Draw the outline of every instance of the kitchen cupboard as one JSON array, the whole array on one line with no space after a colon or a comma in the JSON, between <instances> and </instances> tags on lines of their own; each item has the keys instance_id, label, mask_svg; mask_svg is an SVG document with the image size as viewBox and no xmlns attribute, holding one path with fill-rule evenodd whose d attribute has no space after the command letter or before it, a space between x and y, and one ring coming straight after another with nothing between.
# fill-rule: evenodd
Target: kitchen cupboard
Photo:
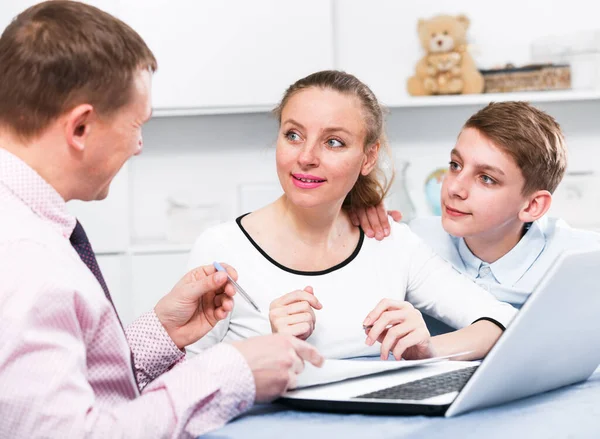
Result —
<instances>
[{"instance_id":1,"label":"kitchen cupboard","mask_svg":"<svg viewBox=\"0 0 600 439\"><path fill-rule=\"evenodd\" d=\"M118 16L141 34L158 59L159 68L153 80L153 105L157 110L209 108L218 111L226 107L230 110L269 106L276 104L285 88L294 81L314 71L331 68L333 64L333 37L331 13L331 0L303 0L302 3L276 0L255 0L251 2L240 0L146 0L141 11L139 2L132 0L120 0Z\"/></svg>"}]
</instances>

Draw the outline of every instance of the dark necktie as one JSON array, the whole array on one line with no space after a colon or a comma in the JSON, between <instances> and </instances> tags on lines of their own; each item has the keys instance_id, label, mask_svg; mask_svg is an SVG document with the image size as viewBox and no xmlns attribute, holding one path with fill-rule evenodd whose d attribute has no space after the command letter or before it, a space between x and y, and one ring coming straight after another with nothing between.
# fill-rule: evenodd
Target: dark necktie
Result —
<instances>
[{"instance_id":1,"label":"dark necktie","mask_svg":"<svg viewBox=\"0 0 600 439\"><path fill-rule=\"evenodd\" d=\"M106 297L112 305L120 324L122 325L119 317L102 274L91 245L87 236L81 224L77 221L76 226L70 237L70 241L72 245L77 252L81 259L86 265L99 282L103 290ZM135 371L133 354L130 350L131 359L131 363L135 380L137 385L137 375Z\"/></svg>"}]
</instances>

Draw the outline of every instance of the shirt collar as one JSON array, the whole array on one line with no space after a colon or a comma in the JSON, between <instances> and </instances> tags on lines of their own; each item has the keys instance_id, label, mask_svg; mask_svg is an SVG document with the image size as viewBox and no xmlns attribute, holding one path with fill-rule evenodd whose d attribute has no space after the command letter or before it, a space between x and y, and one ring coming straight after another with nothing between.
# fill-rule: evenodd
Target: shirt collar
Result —
<instances>
[{"instance_id":1,"label":"shirt collar","mask_svg":"<svg viewBox=\"0 0 600 439\"><path fill-rule=\"evenodd\" d=\"M529 229L517 244L517 245L501 258L489 265L494 276L499 283L508 286L514 286L519 279L525 274L537 259L544 249L546 244L546 237L542 230L541 226L537 221L532 223ZM474 255L470 250L464 241L464 239L460 239L458 247L459 254L463 260L468 275L477 279L481 266L486 264Z\"/></svg>"},{"instance_id":2,"label":"shirt collar","mask_svg":"<svg viewBox=\"0 0 600 439\"><path fill-rule=\"evenodd\" d=\"M476 278L478 277L479 270L483 262L473 254L466 244L464 238L460 238L458 241L458 251L461 258L463 262L465 267L466 273L469 277Z\"/></svg>"},{"instance_id":3,"label":"shirt collar","mask_svg":"<svg viewBox=\"0 0 600 439\"><path fill-rule=\"evenodd\" d=\"M0 182L35 213L45 221L49 223L60 233L65 237L69 238L76 224L76 218L68 212L66 203L59 193L25 162L4 149L0 148Z\"/></svg>"}]
</instances>

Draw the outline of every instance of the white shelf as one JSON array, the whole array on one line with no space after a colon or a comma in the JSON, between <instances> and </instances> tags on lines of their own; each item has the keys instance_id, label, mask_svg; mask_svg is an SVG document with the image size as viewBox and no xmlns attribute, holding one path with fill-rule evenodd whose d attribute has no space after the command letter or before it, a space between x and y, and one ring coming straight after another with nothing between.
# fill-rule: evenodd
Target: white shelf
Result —
<instances>
[{"instance_id":1,"label":"white shelf","mask_svg":"<svg viewBox=\"0 0 600 439\"><path fill-rule=\"evenodd\" d=\"M408 97L403 100L393 103L388 103L388 108L399 108L447 106L484 105L490 102L513 101L546 102L591 101L600 99L600 90L560 90L558 91L544 91L509 93L489 93L469 95L424 96L422 97Z\"/></svg>"},{"instance_id":2,"label":"white shelf","mask_svg":"<svg viewBox=\"0 0 600 439\"><path fill-rule=\"evenodd\" d=\"M158 108L153 110L153 117L170 117L191 116L212 115L235 114L262 113L267 113L273 110L276 104L271 105L241 106L219 107L180 108Z\"/></svg>"},{"instance_id":3,"label":"white shelf","mask_svg":"<svg viewBox=\"0 0 600 439\"><path fill-rule=\"evenodd\" d=\"M544 102L559 102L600 100L600 90L560 90L558 91L542 91L511 93L489 93L470 95L455 95L437 96L407 97L401 100L385 104L391 109L402 108L437 107L453 106L484 105L490 102L513 101ZM159 108L153 110L153 117L177 117L211 115L241 114L256 113L270 113L277 104L271 105L216 107L184 108Z\"/></svg>"},{"instance_id":4,"label":"white shelf","mask_svg":"<svg viewBox=\"0 0 600 439\"><path fill-rule=\"evenodd\" d=\"M172 243L164 241L150 241L148 242L140 242L132 244L129 248L129 253L134 254L155 254L178 253L186 253L191 251L192 245L190 244L186 244Z\"/></svg>"}]
</instances>

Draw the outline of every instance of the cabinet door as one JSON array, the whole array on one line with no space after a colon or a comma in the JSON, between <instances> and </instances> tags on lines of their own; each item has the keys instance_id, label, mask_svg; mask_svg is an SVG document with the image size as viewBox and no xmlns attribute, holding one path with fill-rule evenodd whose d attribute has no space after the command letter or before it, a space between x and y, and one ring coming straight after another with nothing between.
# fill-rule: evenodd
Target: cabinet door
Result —
<instances>
[{"instance_id":1,"label":"cabinet door","mask_svg":"<svg viewBox=\"0 0 600 439\"><path fill-rule=\"evenodd\" d=\"M136 254L132 255L132 293L133 315L134 319L153 308L160 299L169 292L187 271L188 253L144 254Z\"/></svg>"},{"instance_id":2,"label":"cabinet door","mask_svg":"<svg viewBox=\"0 0 600 439\"><path fill-rule=\"evenodd\" d=\"M132 309L132 298L129 271L129 263L127 255L97 255L97 259L104 278L110 292L115 307L124 326L128 325L132 320L133 316Z\"/></svg>"},{"instance_id":3,"label":"cabinet door","mask_svg":"<svg viewBox=\"0 0 600 439\"><path fill-rule=\"evenodd\" d=\"M331 0L282 1L278 0L177 0L145 0L142 13L136 0L121 0L119 16L141 34L157 58L159 66L153 85L153 103L155 108L209 108L272 105L277 103L287 86L309 73L333 67Z\"/></svg>"}]
</instances>

